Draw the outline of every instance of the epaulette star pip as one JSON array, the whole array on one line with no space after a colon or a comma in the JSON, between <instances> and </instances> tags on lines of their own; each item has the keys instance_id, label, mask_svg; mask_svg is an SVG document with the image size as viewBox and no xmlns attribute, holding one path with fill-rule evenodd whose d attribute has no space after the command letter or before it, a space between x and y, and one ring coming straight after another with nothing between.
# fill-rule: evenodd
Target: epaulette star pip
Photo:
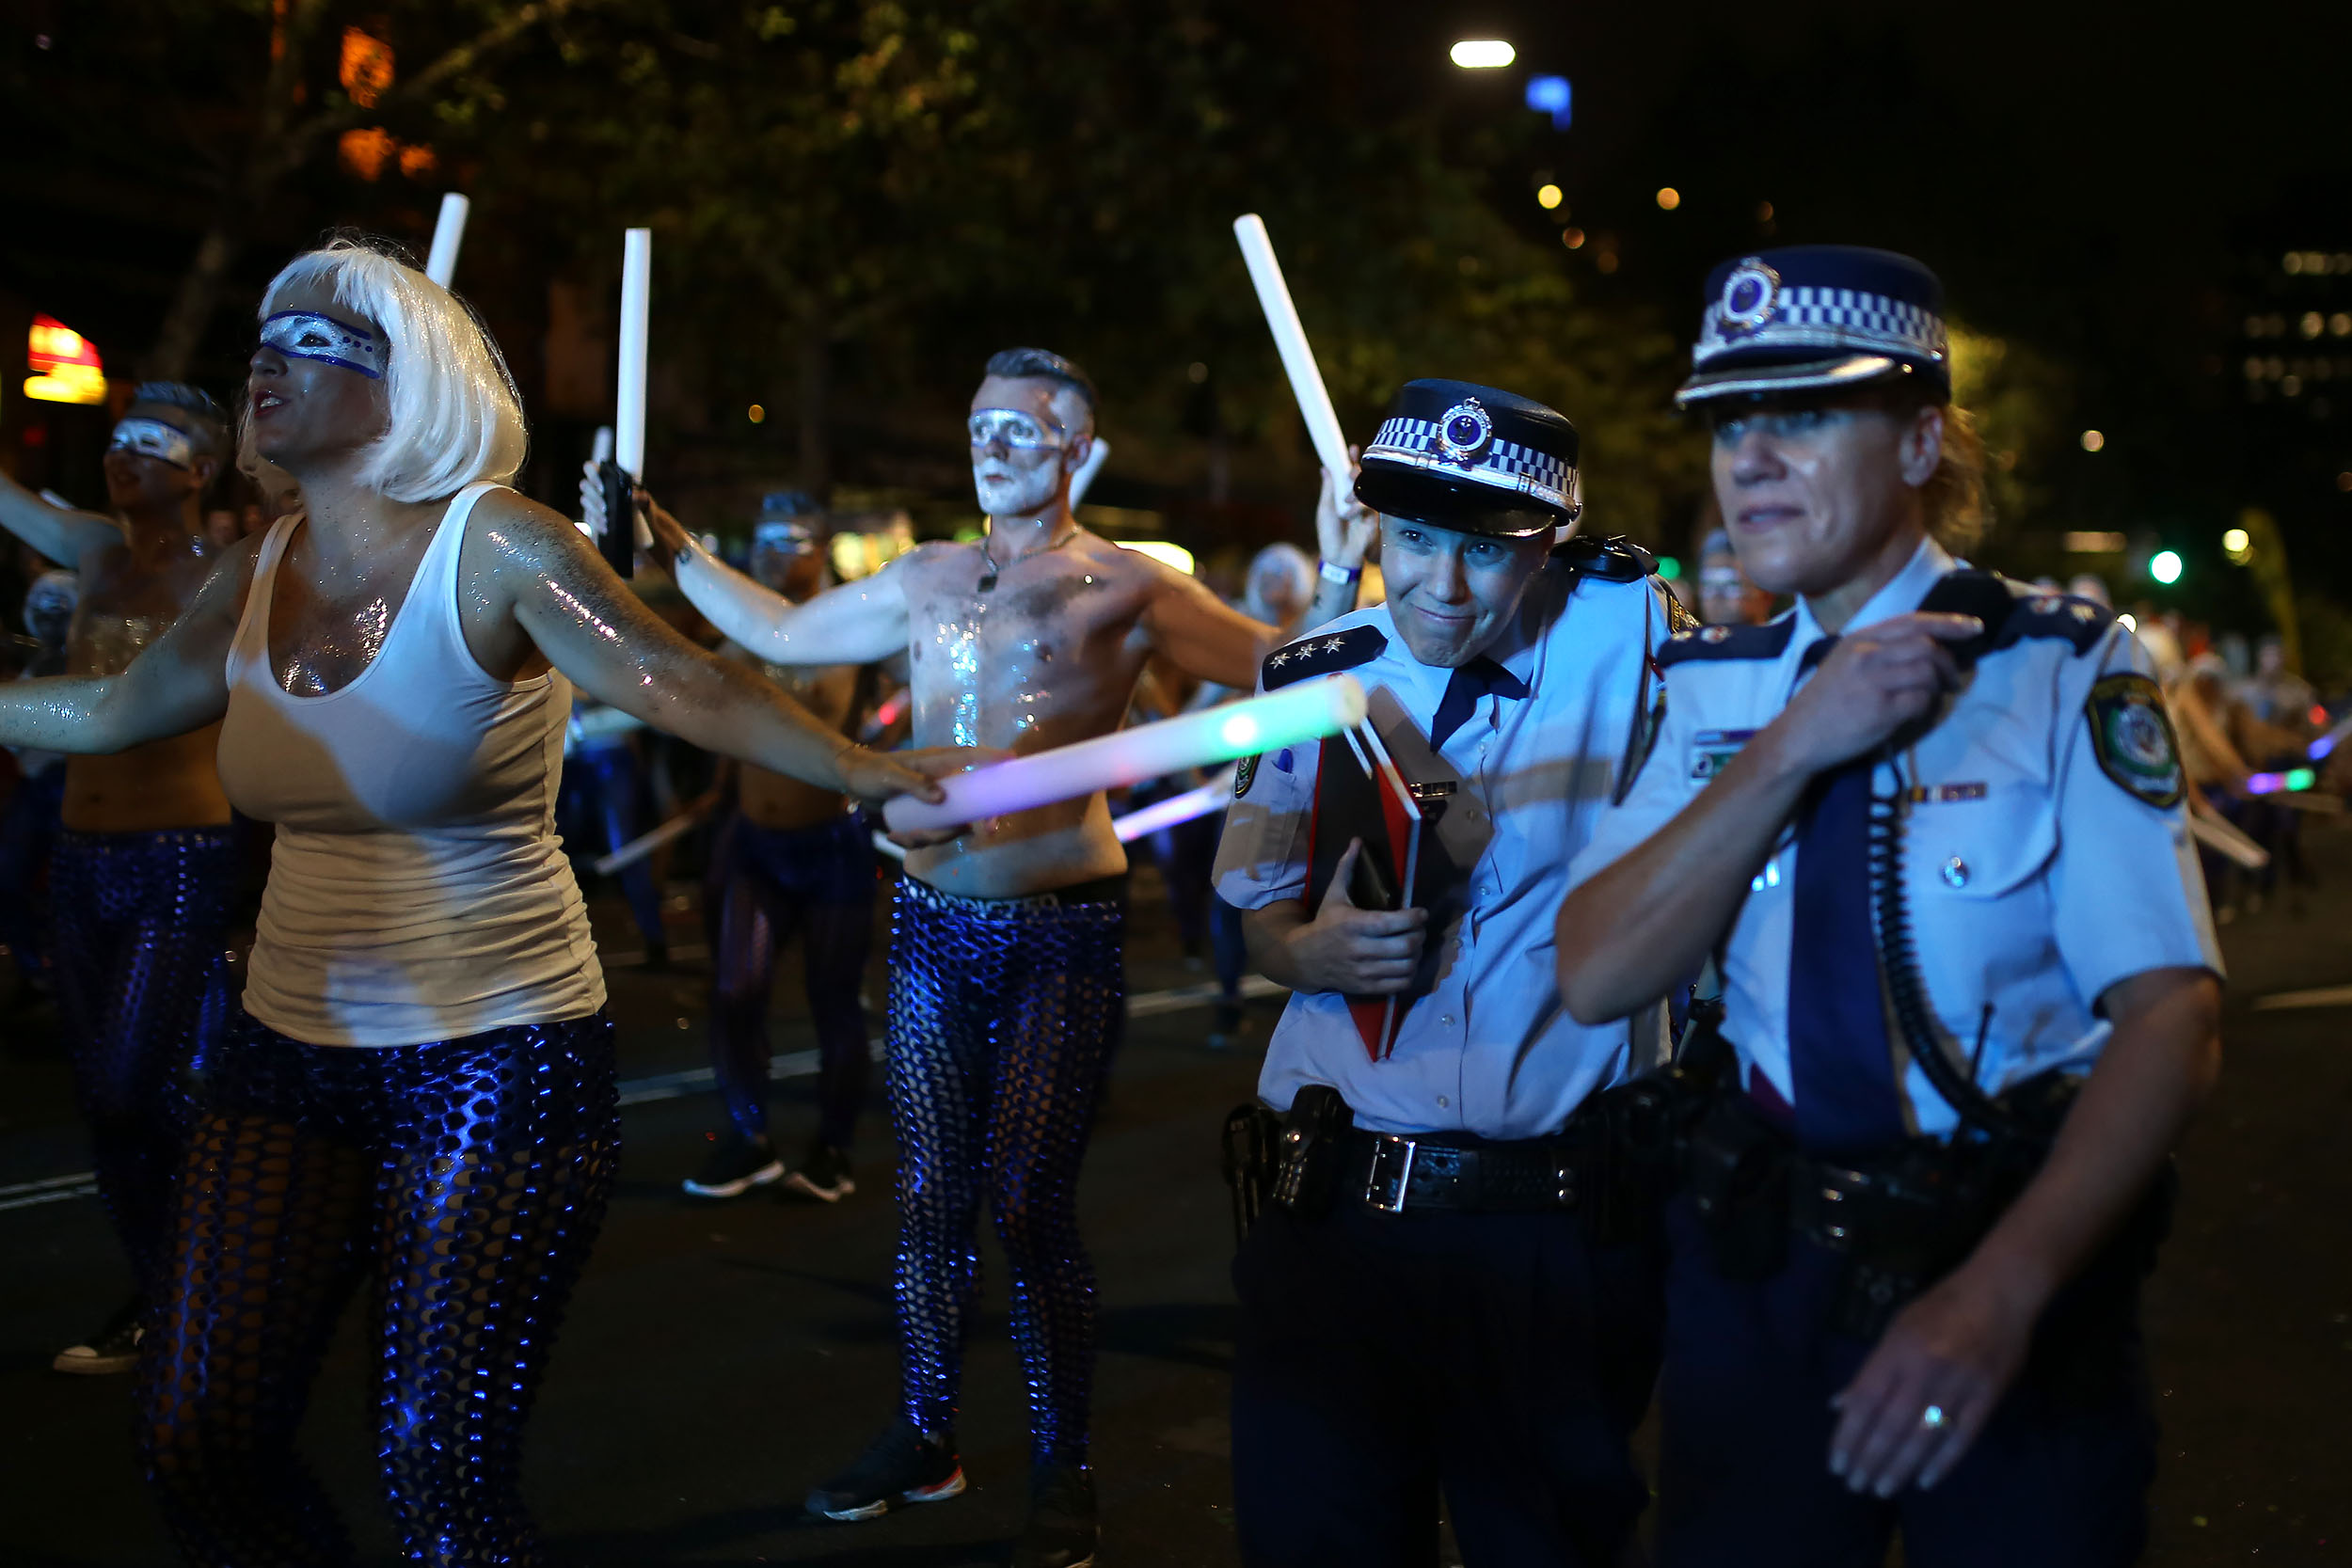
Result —
<instances>
[{"instance_id":1,"label":"epaulette star pip","mask_svg":"<svg viewBox=\"0 0 2352 1568\"><path fill-rule=\"evenodd\" d=\"M1304 679L1347 670L1368 662L1386 649L1386 635L1367 624L1341 630L1313 634L1272 651L1263 661L1261 679L1268 692Z\"/></svg>"},{"instance_id":2,"label":"epaulette star pip","mask_svg":"<svg viewBox=\"0 0 2352 1568\"><path fill-rule=\"evenodd\" d=\"M1681 662L1702 659L1763 659L1778 657L1786 650L1793 630L1794 615L1785 615L1762 626L1710 625L1677 632L1660 646L1656 661L1661 670Z\"/></svg>"}]
</instances>

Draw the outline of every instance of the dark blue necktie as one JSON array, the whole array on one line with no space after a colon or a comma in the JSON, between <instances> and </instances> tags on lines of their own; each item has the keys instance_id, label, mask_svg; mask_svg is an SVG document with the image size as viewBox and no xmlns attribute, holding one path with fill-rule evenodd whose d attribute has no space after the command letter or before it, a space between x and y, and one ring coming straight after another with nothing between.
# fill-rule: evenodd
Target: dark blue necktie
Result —
<instances>
[{"instance_id":1,"label":"dark blue necktie","mask_svg":"<svg viewBox=\"0 0 2352 1568\"><path fill-rule=\"evenodd\" d=\"M1517 701L1530 695L1525 682L1490 657L1481 655L1454 669L1433 722L1430 739L1433 752L1441 749L1448 738L1475 714L1479 702L1489 693Z\"/></svg>"},{"instance_id":2,"label":"dark blue necktie","mask_svg":"<svg viewBox=\"0 0 2352 1568\"><path fill-rule=\"evenodd\" d=\"M1881 991L1867 863L1870 788L1875 758L1867 755L1817 776L1798 815L1792 942L1788 999L1789 1067L1799 1140L1812 1151L1855 1152L1888 1147L1905 1136ZM1801 669L1811 669L1837 641L1831 636L1807 648Z\"/></svg>"}]
</instances>

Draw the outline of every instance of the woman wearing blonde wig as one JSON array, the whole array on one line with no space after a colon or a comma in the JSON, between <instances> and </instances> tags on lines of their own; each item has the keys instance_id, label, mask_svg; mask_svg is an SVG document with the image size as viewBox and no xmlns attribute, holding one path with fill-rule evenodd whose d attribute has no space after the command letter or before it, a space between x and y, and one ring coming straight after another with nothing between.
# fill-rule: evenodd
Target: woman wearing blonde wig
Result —
<instances>
[{"instance_id":1,"label":"woman wearing blonde wig","mask_svg":"<svg viewBox=\"0 0 2352 1568\"><path fill-rule=\"evenodd\" d=\"M562 1310L599 1225L618 1148L611 1022L582 901L552 830L552 805L572 686L695 743L867 799L917 791L964 752L884 759L845 742L769 687L689 644L645 611L564 517L506 488L526 451L520 406L494 344L455 297L400 261L353 243L297 257L268 287L248 388L253 450L298 481L306 507L230 550L184 618L117 677L22 682L0 692L0 741L103 753L226 719L219 761L228 795L278 833L242 1014L197 1064L199 1101L160 1309L142 1354L138 1421L146 1465L184 1557L219 1567L345 1562L349 1544L291 1441L341 1306L371 1280L382 1477L408 1561L437 1564L540 1561L517 1487L520 1435Z\"/></svg>"}]
</instances>

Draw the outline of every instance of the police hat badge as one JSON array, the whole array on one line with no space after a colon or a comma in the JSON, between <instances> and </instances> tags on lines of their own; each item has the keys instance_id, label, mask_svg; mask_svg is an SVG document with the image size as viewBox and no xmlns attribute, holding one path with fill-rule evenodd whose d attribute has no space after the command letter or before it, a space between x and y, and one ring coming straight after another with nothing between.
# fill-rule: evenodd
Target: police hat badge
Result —
<instances>
[{"instance_id":1,"label":"police hat badge","mask_svg":"<svg viewBox=\"0 0 2352 1568\"><path fill-rule=\"evenodd\" d=\"M1579 445L1576 430L1561 414L1540 404L1502 389L1448 380L1420 379L1401 387L1375 437L1364 449L1356 495L1364 504L1387 515L1493 537L1533 538L1576 519L1581 511L1577 470Z\"/></svg>"},{"instance_id":2,"label":"police hat badge","mask_svg":"<svg viewBox=\"0 0 2352 1568\"><path fill-rule=\"evenodd\" d=\"M1781 280L1778 271L1753 255L1738 263L1726 277L1720 295L1718 319L1726 337L1752 332L1771 317L1780 295Z\"/></svg>"}]
</instances>

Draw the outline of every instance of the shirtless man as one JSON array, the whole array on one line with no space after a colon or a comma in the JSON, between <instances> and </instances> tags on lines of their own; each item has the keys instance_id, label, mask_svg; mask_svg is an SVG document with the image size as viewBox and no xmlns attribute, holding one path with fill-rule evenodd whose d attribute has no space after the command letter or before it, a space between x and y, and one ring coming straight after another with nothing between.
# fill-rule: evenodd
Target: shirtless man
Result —
<instances>
[{"instance_id":1,"label":"shirtless man","mask_svg":"<svg viewBox=\"0 0 2352 1568\"><path fill-rule=\"evenodd\" d=\"M223 929L235 875L234 832L215 768L218 725L111 755L74 756L66 761L61 832L51 862L57 990L69 1027L77 1096L90 1127L98 1181L143 1293L151 1290L168 1234L170 1187L182 1130L177 1080L201 1029L218 1021ZM82 588L68 649L68 674L117 673L176 620L202 584L212 563L199 502L231 449L226 416L206 393L176 383L147 383L136 388L103 459L109 503L121 520L56 507L0 475L0 524L58 565L78 569ZM95 1373L127 1370L135 1362L144 1304L135 1296L97 1333L54 1358L58 1371Z\"/></svg>"},{"instance_id":2,"label":"shirtless man","mask_svg":"<svg viewBox=\"0 0 2352 1568\"><path fill-rule=\"evenodd\" d=\"M811 1495L811 1512L841 1521L875 1517L898 1503L944 1500L964 1486L953 1435L965 1319L977 1285L973 1227L985 1192L1011 1270L1012 1325L1031 1402L1032 1513L1014 1560L1024 1568L1076 1568L1092 1560L1097 1525L1087 1451L1094 1332L1094 1277L1075 1228L1074 1195L1107 1047L1124 1015L1121 958L1126 858L1101 794L984 822L949 843L911 852L898 895L887 1054L900 1170L901 1237L895 1287L902 1357L902 1417L855 1465ZM865 663L909 655L917 744L957 741L1032 753L1119 728L1146 659L1156 652L1198 678L1247 689L1279 633L1232 610L1194 579L1084 531L1068 507L1068 483L1092 449L1095 392L1082 371L1055 354L1018 348L994 355L969 406L972 472L989 532L979 543L930 543L873 575L793 606L717 562L657 508L651 522L682 588L712 623L760 659L782 665ZM1316 621L1350 610L1370 529L1346 530L1331 515Z\"/></svg>"},{"instance_id":3,"label":"shirtless man","mask_svg":"<svg viewBox=\"0 0 2352 1568\"><path fill-rule=\"evenodd\" d=\"M860 990L870 948L875 870L870 826L848 798L755 765L738 765L737 811L722 830L710 888L715 894L714 990L710 1021L713 1063L729 1118L702 1171L683 1186L694 1197L727 1198L776 1180L810 1197L832 1203L854 1192L850 1149L869 1078L870 1052ZM769 1135L769 1002L780 948L797 928L803 939L806 997L818 1048L819 1122L805 1159L787 1175ZM770 496L755 527L750 573L760 585L799 605L832 586L812 501L797 490ZM849 664L791 667L762 663L763 673L823 722L853 737L872 696L870 668Z\"/></svg>"}]
</instances>

